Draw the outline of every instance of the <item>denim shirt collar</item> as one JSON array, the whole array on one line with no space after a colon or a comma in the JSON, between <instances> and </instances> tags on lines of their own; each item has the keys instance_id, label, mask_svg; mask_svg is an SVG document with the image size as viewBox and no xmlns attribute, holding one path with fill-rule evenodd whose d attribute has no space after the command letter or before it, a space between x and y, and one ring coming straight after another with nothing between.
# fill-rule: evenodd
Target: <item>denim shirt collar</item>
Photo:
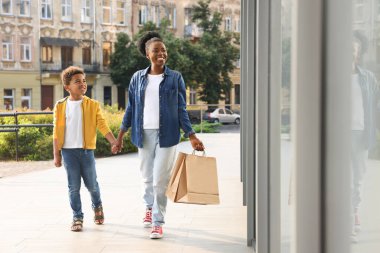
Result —
<instances>
[{"instance_id":1,"label":"denim shirt collar","mask_svg":"<svg viewBox=\"0 0 380 253\"><path fill-rule=\"evenodd\" d=\"M151 68L151 65L147 67L147 68L140 72L140 76L142 77L142 76L146 77L149 72ZM165 65L164 66L164 71L163 75L166 76L168 76L169 75L171 70Z\"/></svg>"}]
</instances>

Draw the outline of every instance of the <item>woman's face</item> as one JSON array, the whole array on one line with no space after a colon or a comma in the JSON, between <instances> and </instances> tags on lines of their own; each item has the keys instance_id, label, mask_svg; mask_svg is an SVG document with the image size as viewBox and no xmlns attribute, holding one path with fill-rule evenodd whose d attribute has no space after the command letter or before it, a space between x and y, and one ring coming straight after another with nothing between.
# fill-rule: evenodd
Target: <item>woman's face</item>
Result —
<instances>
[{"instance_id":1,"label":"woman's face","mask_svg":"<svg viewBox=\"0 0 380 253\"><path fill-rule=\"evenodd\" d=\"M161 42L159 41L155 41L150 44L146 51L147 57L151 62L152 65L163 66L166 62L168 57L165 45Z\"/></svg>"}]
</instances>

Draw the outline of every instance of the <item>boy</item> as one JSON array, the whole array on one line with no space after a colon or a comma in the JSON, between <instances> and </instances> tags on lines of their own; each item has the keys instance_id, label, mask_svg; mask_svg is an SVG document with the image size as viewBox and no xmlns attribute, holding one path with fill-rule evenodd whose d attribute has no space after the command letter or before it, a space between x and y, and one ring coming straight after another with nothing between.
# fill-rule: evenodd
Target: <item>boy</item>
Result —
<instances>
[{"instance_id":1,"label":"boy","mask_svg":"<svg viewBox=\"0 0 380 253\"><path fill-rule=\"evenodd\" d=\"M70 95L58 101L54 108L54 123L53 136L54 162L56 167L61 167L63 158L64 164L67 174L69 192L70 204L73 211L73 221L71 227L71 231L78 232L82 230L83 224L83 216L80 197L81 177L86 187L90 192L94 214L94 222L99 225L104 223L104 216L95 167L94 150L96 147L96 128L100 131L110 143L111 147L115 145L116 140L113 134L110 130L103 116L98 102L84 95L87 90L87 86L84 71L78 67L72 66L62 71L61 77L64 88Z\"/></svg>"}]
</instances>

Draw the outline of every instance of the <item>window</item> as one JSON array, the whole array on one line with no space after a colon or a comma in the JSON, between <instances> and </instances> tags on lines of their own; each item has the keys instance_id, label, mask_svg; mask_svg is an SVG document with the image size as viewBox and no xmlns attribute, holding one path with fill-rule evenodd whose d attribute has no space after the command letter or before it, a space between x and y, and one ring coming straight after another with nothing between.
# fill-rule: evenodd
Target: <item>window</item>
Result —
<instances>
[{"instance_id":1,"label":"window","mask_svg":"<svg viewBox=\"0 0 380 253\"><path fill-rule=\"evenodd\" d=\"M111 21L111 0L104 0L102 1L103 5L102 4L103 8L103 23L107 23L107 24L111 23L112 19Z\"/></svg>"},{"instance_id":2,"label":"window","mask_svg":"<svg viewBox=\"0 0 380 253\"><path fill-rule=\"evenodd\" d=\"M111 107L112 103L112 92L111 87L107 86L109 87L104 87L104 105L110 105Z\"/></svg>"},{"instance_id":3,"label":"window","mask_svg":"<svg viewBox=\"0 0 380 253\"><path fill-rule=\"evenodd\" d=\"M27 109L31 108L31 99L32 89L22 89L21 92L21 107L24 108L29 108Z\"/></svg>"},{"instance_id":4,"label":"window","mask_svg":"<svg viewBox=\"0 0 380 253\"><path fill-rule=\"evenodd\" d=\"M4 108L7 110L13 110L14 106L14 89L4 89Z\"/></svg>"},{"instance_id":5,"label":"window","mask_svg":"<svg viewBox=\"0 0 380 253\"><path fill-rule=\"evenodd\" d=\"M82 48L82 64L85 65L90 65L91 63L91 42L85 42L83 47Z\"/></svg>"},{"instance_id":6,"label":"window","mask_svg":"<svg viewBox=\"0 0 380 253\"><path fill-rule=\"evenodd\" d=\"M13 42L12 37L8 36L4 36L2 40L2 59L5 61L12 61L13 59Z\"/></svg>"},{"instance_id":7,"label":"window","mask_svg":"<svg viewBox=\"0 0 380 253\"><path fill-rule=\"evenodd\" d=\"M62 6L61 4L62 12L62 20L67 21L71 21L72 19L72 5L71 0L61 0Z\"/></svg>"},{"instance_id":8,"label":"window","mask_svg":"<svg viewBox=\"0 0 380 253\"><path fill-rule=\"evenodd\" d=\"M44 19L51 19L52 17L52 13L51 9L52 7L51 0L41 0L41 18Z\"/></svg>"},{"instance_id":9,"label":"window","mask_svg":"<svg viewBox=\"0 0 380 253\"><path fill-rule=\"evenodd\" d=\"M110 62L110 58L112 51L112 46L111 42L103 42L103 66L107 67L108 65L109 67Z\"/></svg>"},{"instance_id":10,"label":"window","mask_svg":"<svg viewBox=\"0 0 380 253\"><path fill-rule=\"evenodd\" d=\"M232 30L231 17L226 17L225 20L225 31L230 31Z\"/></svg>"},{"instance_id":11,"label":"window","mask_svg":"<svg viewBox=\"0 0 380 253\"><path fill-rule=\"evenodd\" d=\"M20 60L26 62L32 61L31 60L31 45L30 38L21 38L20 41Z\"/></svg>"},{"instance_id":12,"label":"window","mask_svg":"<svg viewBox=\"0 0 380 253\"><path fill-rule=\"evenodd\" d=\"M240 84L236 84L235 86L234 93L235 97L234 98L235 104L240 104Z\"/></svg>"},{"instance_id":13,"label":"window","mask_svg":"<svg viewBox=\"0 0 380 253\"><path fill-rule=\"evenodd\" d=\"M19 9L19 15L22 16L30 16L30 0L20 0Z\"/></svg>"},{"instance_id":14,"label":"window","mask_svg":"<svg viewBox=\"0 0 380 253\"><path fill-rule=\"evenodd\" d=\"M196 90L195 90L192 88L190 88L190 103L191 105L196 104Z\"/></svg>"},{"instance_id":15,"label":"window","mask_svg":"<svg viewBox=\"0 0 380 253\"><path fill-rule=\"evenodd\" d=\"M52 63L53 61L52 50L52 46L45 45L47 46L42 46L42 62L45 63Z\"/></svg>"},{"instance_id":16,"label":"window","mask_svg":"<svg viewBox=\"0 0 380 253\"><path fill-rule=\"evenodd\" d=\"M155 24L156 24L157 28L160 24L160 7L158 6L152 6L151 11L151 21Z\"/></svg>"},{"instance_id":17,"label":"window","mask_svg":"<svg viewBox=\"0 0 380 253\"><path fill-rule=\"evenodd\" d=\"M122 25L126 25L126 5L125 1L118 0L117 3L117 24Z\"/></svg>"},{"instance_id":18,"label":"window","mask_svg":"<svg viewBox=\"0 0 380 253\"><path fill-rule=\"evenodd\" d=\"M235 32L240 32L240 19L235 19Z\"/></svg>"},{"instance_id":19,"label":"window","mask_svg":"<svg viewBox=\"0 0 380 253\"><path fill-rule=\"evenodd\" d=\"M365 6L364 5L364 0L356 0L354 6L354 21L357 22L363 22L364 20L365 15L364 11Z\"/></svg>"},{"instance_id":20,"label":"window","mask_svg":"<svg viewBox=\"0 0 380 253\"><path fill-rule=\"evenodd\" d=\"M139 25L142 25L146 23L147 21L148 7L146 5L142 5L141 7L140 5L139 16Z\"/></svg>"},{"instance_id":21,"label":"window","mask_svg":"<svg viewBox=\"0 0 380 253\"><path fill-rule=\"evenodd\" d=\"M90 0L82 0L82 5L81 18L81 22L90 23L91 21L91 5L92 1Z\"/></svg>"},{"instance_id":22,"label":"window","mask_svg":"<svg viewBox=\"0 0 380 253\"><path fill-rule=\"evenodd\" d=\"M185 8L185 26L193 24L192 23L192 9L190 8Z\"/></svg>"},{"instance_id":23,"label":"window","mask_svg":"<svg viewBox=\"0 0 380 253\"><path fill-rule=\"evenodd\" d=\"M236 68L240 68L241 66L241 61L240 56L239 58L235 63Z\"/></svg>"},{"instance_id":24,"label":"window","mask_svg":"<svg viewBox=\"0 0 380 253\"><path fill-rule=\"evenodd\" d=\"M12 0L0 0L1 4L1 14L11 15L12 13Z\"/></svg>"},{"instance_id":25,"label":"window","mask_svg":"<svg viewBox=\"0 0 380 253\"><path fill-rule=\"evenodd\" d=\"M168 7L166 11L167 11L167 18L170 22L170 27L172 28L176 28L176 8L174 7Z\"/></svg>"}]
</instances>

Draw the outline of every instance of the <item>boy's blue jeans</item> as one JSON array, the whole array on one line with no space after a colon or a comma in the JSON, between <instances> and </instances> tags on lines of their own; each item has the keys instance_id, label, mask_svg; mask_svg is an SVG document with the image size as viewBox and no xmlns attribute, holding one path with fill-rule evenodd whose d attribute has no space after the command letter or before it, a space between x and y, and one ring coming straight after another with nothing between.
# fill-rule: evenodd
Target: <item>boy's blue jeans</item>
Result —
<instances>
[{"instance_id":1,"label":"boy's blue jeans","mask_svg":"<svg viewBox=\"0 0 380 253\"><path fill-rule=\"evenodd\" d=\"M62 149L63 163L67 173L68 184L69 192L70 204L73 211L73 220L83 219L83 215L80 195L81 177L86 187L90 193L92 202L92 207L95 208L100 207L102 204L100 196L100 191L99 186L97 181L97 177L95 167L94 150L86 150L80 148L76 149Z\"/></svg>"}]
</instances>

